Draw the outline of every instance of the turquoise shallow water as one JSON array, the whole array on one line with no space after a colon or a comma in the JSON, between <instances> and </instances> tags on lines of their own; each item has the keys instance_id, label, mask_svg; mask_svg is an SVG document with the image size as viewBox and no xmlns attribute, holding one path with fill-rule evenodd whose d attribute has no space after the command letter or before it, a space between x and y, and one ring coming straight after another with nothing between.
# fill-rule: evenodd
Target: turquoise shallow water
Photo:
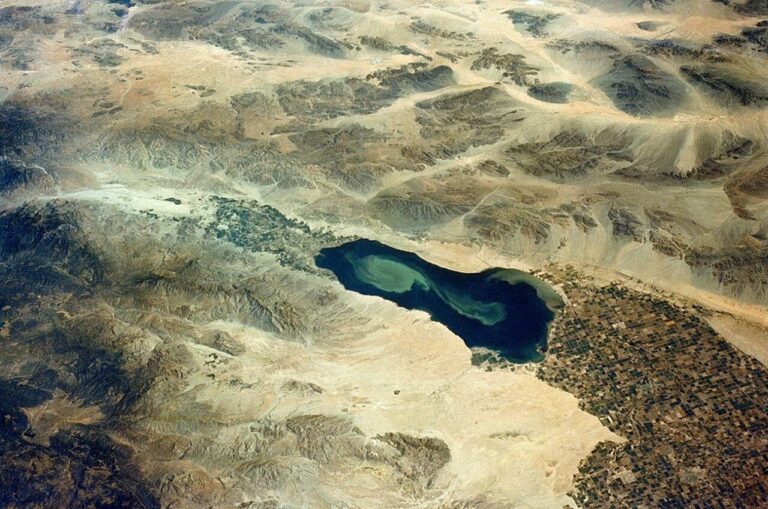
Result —
<instances>
[{"instance_id":1,"label":"turquoise shallow water","mask_svg":"<svg viewBox=\"0 0 768 509\"><path fill-rule=\"evenodd\" d=\"M362 239L322 250L315 260L317 266L332 271L345 288L362 294L383 297L405 308L423 310L463 339L469 347L483 347L496 351L513 362L539 361L543 358L549 326L562 302L556 292L542 281L526 273L509 269L492 269L472 274L453 271L431 264L412 253L395 249L375 241Z\"/></svg>"}]
</instances>

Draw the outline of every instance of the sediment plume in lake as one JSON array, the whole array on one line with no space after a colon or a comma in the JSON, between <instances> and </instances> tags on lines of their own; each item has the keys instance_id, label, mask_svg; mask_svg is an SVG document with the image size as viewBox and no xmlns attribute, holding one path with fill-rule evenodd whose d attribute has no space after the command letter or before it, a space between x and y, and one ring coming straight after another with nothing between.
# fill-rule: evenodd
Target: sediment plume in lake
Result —
<instances>
[{"instance_id":1,"label":"sediment plume in lake","mask_svg":"<svg viewBox=\"0 0 768 509\"><path fill-rule=\"evenodd\" d=\"M477 1L271 0L1 0L0 22L0 507L407 509L515 508L767 507L768 141L768 8L763 0ZM345 277L321 257L363 245L379 247L354 259Z\"/></svg>"}]
</instances>

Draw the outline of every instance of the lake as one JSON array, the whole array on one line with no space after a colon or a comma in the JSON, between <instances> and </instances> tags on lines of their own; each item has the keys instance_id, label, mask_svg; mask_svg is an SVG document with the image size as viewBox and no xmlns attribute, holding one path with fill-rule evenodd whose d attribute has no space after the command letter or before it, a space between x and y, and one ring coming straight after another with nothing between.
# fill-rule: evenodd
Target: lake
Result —
<instances>
[{"instance_id":1,"label":"lake","mask_svg":"<svg viewBox=\"0 0 768 509\"><path fill-rule=\"evenodd\" d=\"M451 270L429 263L414 253L398 250L376 241L360 239L334 247L322 249L315 260L317 266L331 271L346 289L362 294L382 297L405 308L421 310L462 338L468 347L482 347L495 351L512 362L536 362L542 360L546 348L549 326L563 303L559 295L543 281L525 272L511 269L494 268L475 273L464 273Z\"/></svg>"}]
</instances>

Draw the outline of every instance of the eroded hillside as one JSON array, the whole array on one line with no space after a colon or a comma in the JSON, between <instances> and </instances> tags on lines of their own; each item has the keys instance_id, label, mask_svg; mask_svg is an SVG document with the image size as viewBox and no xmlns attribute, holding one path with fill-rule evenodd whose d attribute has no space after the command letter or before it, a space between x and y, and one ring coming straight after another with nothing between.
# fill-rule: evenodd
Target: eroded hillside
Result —
<instances>
[{"instance_id":1,"label":"eroded hillside","mask_svg":"<svg viewBox=\"0 0 768 509\"><path fill-rule=\"evenodd\" d=\"M768 343L768 3L756 0L580 1L409 1L1 0L0 15L0 382L3 421L0 427L0 499L6 507L92 507L477 507L650 506L724 500L765 503L765 475L746 483L742 470L714 464L730 443L755 471L765 467L765 387ZM459 271L477 271L491 266L548 267L550 280L571 301L553 340L556 352L539 367L493 363L423 313L346 291L313 261L320 249L360 237L378 239ZM601 349L654 340L666 330L689 339L672 342L662 359L633 355L621 362L670 362L661 371L679 384L660 390L645 369L622 369L621 387L590 373L609 368L619 354L585 353L581 333L594 334ZM727 426L722 443L699 454L689 443L714 426ZM611 303L606 331L594 324L590 294ZM654 432L633 428L638 393L658 408L641 413ZM646 337L622 331L639 308ZM673 402L691 380L704 396ZM710 382L718 370L736 377L722 388ZM708 356L697 355L688 334L700 339ZM704 319L728 334L736 349L711 330ZM635 308L641 289L657 298ZM610 293L604 281L633 287ZM728 388L738 387L741 400L729 399ZM639 484L655 478L655 494ZM724 404L734 419L716 417Z\"/></svg>"}]
</instances>

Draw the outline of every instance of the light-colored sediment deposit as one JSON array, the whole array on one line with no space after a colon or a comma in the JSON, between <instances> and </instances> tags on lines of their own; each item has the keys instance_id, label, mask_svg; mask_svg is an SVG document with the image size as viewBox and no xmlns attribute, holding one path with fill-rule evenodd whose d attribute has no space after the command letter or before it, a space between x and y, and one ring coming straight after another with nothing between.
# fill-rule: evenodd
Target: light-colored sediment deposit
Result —
<instances>
[{"instance_id":1,"label":"light-colored sediment deposit","mask_svg":"<svg viewBox=\"0 0 768 509\"><path fill-rule=\"evenodd\" d=\"M766 504L765 477L742 475L741 467L764 471L768 307L768 6L764 0L545 1L275 0L0 0L0 506L15 507L312 508L437 508L709 506L716 500L731 508ZM474 350L425 314L347 291L313 260L320 250L357 238L371 238L453 270L476 272L493 266L537 271L568 304L551 332L553 350L540 365L513 365Z\"/></svg>"}]
</instances>

